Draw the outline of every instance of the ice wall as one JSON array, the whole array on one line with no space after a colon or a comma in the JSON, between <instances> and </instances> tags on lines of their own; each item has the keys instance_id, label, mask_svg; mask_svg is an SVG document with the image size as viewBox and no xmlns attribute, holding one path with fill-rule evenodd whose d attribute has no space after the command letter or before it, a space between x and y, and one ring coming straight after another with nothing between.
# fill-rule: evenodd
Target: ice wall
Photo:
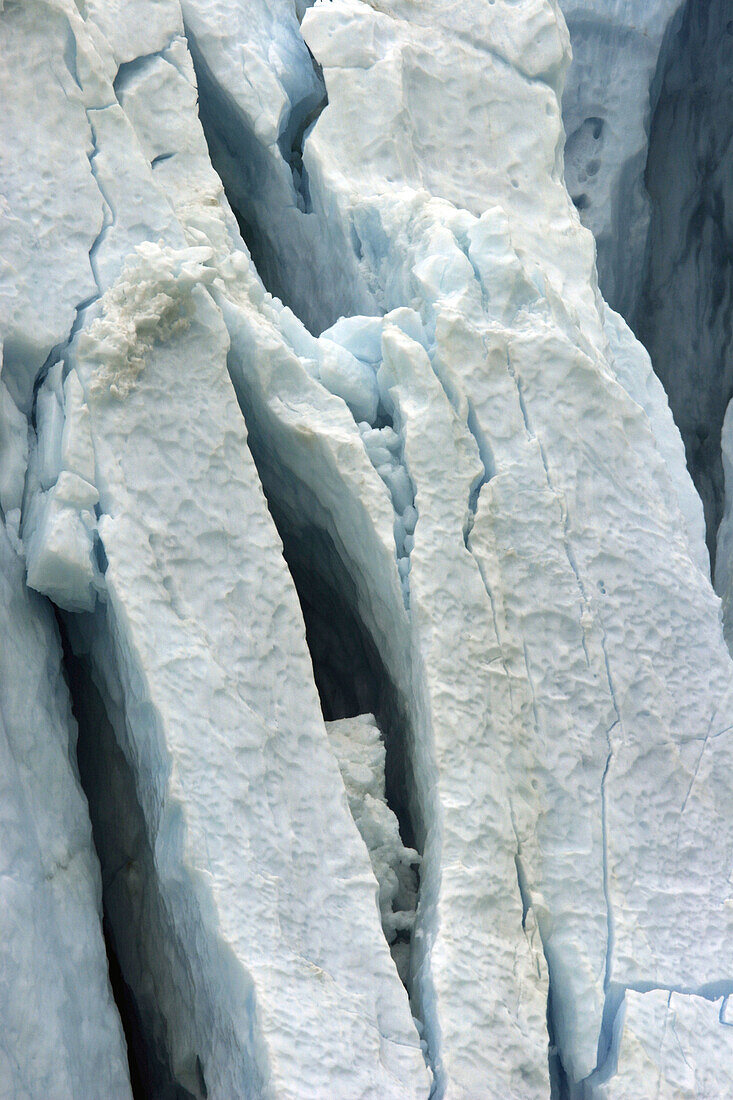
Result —
<instances>
[{"instance_id":1,"label":"ice wall","mask_svg":"<svg viewBox=\"0 0 733 1100\"><path fill-rule=\"evenodd\" d=\"M157 6L145 31L135 10L118 11L112 40L100 36L101 4L80 15L73 5L39 3L5 8L2 27L17 37L8 53L18 71L8 79L17 100L37 67L52 58L47 124L61 160L77 173L67 186L44 170L24 176L22 148L11 163L20 184L9 191L17 224L33 227L33 238L18 258L34 275L18 282L10 325L9 387L20 408L31 410L34 431L21 526L30 583L72 614L65 623L75 655L69 674L85 724L85 770L102 868L110 935L147 1049L142 1060L153 1075L144 1085L156 1096L171 1086L194 1096L319 1096L325 1079L337 1094L424 1095L430 1084L406 996L383 937L369 857L351 818L320 712L298 604L248 448L246 430L227 372L228 334L207 287L215 280L214 249L225 239L252 268L209 162L195 115L195 86L177 6ZM59 320L48 334L25 319L46 293L54 299ZM186 178L186 210L155 177ZM33 240L59 240L59 255L38 257ZM38 132L19 126L31 166ZM174 145L155 151L154 110L163 124L156 136ZM9 1067L7 1088L20 1087ZM58 204L68 225L60 234Z\"/></svg>"},{"instance_id":2,"label":"ice wall","mask_svg":"<svg viewBox=\"0 0 733 1100\"><path fill-rule=\"evenodd\" d=\"M731 1066L725 999L730 992L732 669L705 563L700 507L683 464L681 442L645 352L598 294L594 245L564 184L561 99L570 56L566 24L551 0L372 5L346 0L296 10L286 3L189 0L152 5L32 0L1 12L16 102L44 80L45 108L27 128L8 113L6 144L18 150L8 174L7 270L1 485L31 585L59 608L68 642L67 674L81 728L80 762L101 869L109 938L128 993L119 1000L135 1065L151 1096L175 1090L198 1097L595 1097L632 1095L643 1051L661 1080L675 1082L681 1065L664 1044L671 1012L680 1023L690 1080ZM376 852L374 821L393 861L414 858L420 881L408 911ZM332 751L323 715L353 742ZM398 970L387 943L402 922ZM45 170L46 156L64 162L58 179Z\"/></svg>"},{"instance_id":3,"label":"ice wall","mask_svg":"<svg viewBox=\"0 0 733 1100\"><path fill-rule=\"evenodd\" d=\"M728 4L717 2L686 5L679 29L669 43L667 62L660 75L659 101L653 117L646 178L653 208L643 291L635 318L635 328L648 350L666 390L686 447L689 469L704 504L711 555L715 561L716 537L723 511L724 486L721 444L723 417L733 392L733 361L730 331L733 285L730 244L733 239L733 163L730 141L733 95L730 78L730 53L733 31Z\"/></svg>"},{"instance_id":4,"label":"ice wall","mask_svg":"<svg viewBox=\"0 0 733 1100\"><path fill-rule=\"evenodd\" d=\"M566 133L565 170L566 183L584 225L592 231L597 244L598 277L602 292L611 306L630 321L634 319L642 286L644 261L650 220L650 204L645 178L651 117L658 93L655 77L666 61L668 43L681 14L682 0L559 0L572 40L573 59L563 96L563 114Z\"/></svg>"},{"instance_id":5,"label":"ice wall","mask_svg":"<svg viewBox=\"0 0 733 1100\"><path fill-rule=\"evenodd\" d=\"M729 238L729 135L731 111L729 69L730 14L725 3L661 2L640 5L601 0L563 0L573 46L573 59L564 96L566 182L583 221L596 237L600 287L610 304L624 315L649 352L685 444L688 467L704 506L709 553L714 564L725 495L720 429L731 394L728 329L730 287ZM717 589L726 592L728 564L723 561Z\"/></svg>"}]
</instances>

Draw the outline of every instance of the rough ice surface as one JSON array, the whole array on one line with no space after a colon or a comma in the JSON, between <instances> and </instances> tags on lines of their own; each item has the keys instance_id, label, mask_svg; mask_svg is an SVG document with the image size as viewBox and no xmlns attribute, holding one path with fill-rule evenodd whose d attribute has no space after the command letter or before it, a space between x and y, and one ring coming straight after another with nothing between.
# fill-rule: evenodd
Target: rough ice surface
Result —
<instances>
[{"instance_id":1,"label":"rough ice surface","mask_svg":"<svg viewBox=\"0 0 733 1100\"><path fill-rule=\"evenodd\" d=\"M383 929L399 969L403 974L409 958L409 937L414 926L420 856L414 849L406 848L400 836L398 819L387 804L385 784L386 751L382 736L372 716L365 715L326 723L329 739L336 755L344 782L350 810L369 852L373 870L379 886L379 905Z\"/></svg>"},{"instance_id":2,"label":"rough ice surface","mask_svg":"<svg viewBox=\"0 0 733 1100\"><path fill-rule=\"evenodd\" d=\"M1 1096L18 1097L372 1098L617 1100L645 1096L726 1097L731 1089L733 668L727 646L733 605L733 434L727 385L726 120L721 80L725 5L609 0L392 0L376 6L360 0L157 0L6 0L0 7L0 196L0 479L3 648L0 654L0 726L5 742ZM697 359L677 352L690 331Z\"/></svg>"},{"instance_id":3,"label":"rough ice surface","mask_svg":"<svg viewBox=\"0 0 733 1100\"><path fill-rule=\"evenodd\" d=\"M600 1092L601 1097L646 1100L648 1096L673 1097L683 1100L706 1100L729 1095L733 1089L733 1036L727 997L698 997L665 990L656 990L645 993L633 992L628 994L619 1053L619 1072Z\"/></svg>"}]
</instances>

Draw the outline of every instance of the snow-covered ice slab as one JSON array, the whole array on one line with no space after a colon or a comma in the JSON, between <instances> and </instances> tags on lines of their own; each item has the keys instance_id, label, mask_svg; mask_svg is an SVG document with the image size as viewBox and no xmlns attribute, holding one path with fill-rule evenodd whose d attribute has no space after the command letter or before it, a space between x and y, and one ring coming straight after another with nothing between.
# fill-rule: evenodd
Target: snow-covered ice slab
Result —
<instances>
[{"instance_id":1,"label":"snow-covered ice slab","mask_svg":"<svg viewBox=\"0 0 733 1100\"><path fill-rule=\"evenodd\" d=\"M587 1076L605 1052L604 1004L615 988L641 983L697 988L732 978L714 945L730 940L728 872L732 838L724 807L731 708L731 665L721 635L718 605L702 569L699 515L679 460L679 444L658 397L643 400L649 360L636 348L636 379L616 370L602 308L584 265L589 246L552 164L562 134L558 119L563 43L549 5L543 8L549 32L536 41L555 45L554 65L544 56L539 81L528 79L509 51L450 41L453 60L418 98L431 65L418 26L345 2L311 9L303 21L306 38L323 67L330 100L303 154L314 197L320 187L358 234L367 267L386 307L417 305L428 334L428 356L463 428L467 462L463 497L447 486L463 467L438 431L439 396L422 403L421 352L413 347L411 369L401 371L401 405L420 427L411 444L408 414L405 452L419 515L411 557L410 599L415 630L425 607L438 608L446 575L454 602L468 587L446 566L447 530L462 531L477 564L491 607L479 614L480 597L467 597L473 613L462 664L474 672L473 699L490 700L483 726L464 721L454 699L456 673L439 675L437 652L454 655L460 644L444 611L431 631L436 657L422 644L428 679L436 677L430 717L438 778L436 818L443 822L438 929L430 955L444 1073L458 1095L475 1089L471 1060L462 1047L465 991L457 986L442 951L458 913L464 953L473 950L473 921L493 907L488 892L467 917L453 866L483 866L481 851L501 850L495 837L478 844L469 829L468 790L482 800L481 828L487 831L487 776L508 775L498 786L507 792L505 842L517 855L525 907L536 914L549 967L554 1037L570 1081ZM371 133L352 138L358 102L379 100L378 156L364 157ZM475 511L435 530L435 495L442 491ZM492 748L483 774L475 739L460 756L473 762L471 778L460 776L456 746L466 730L478 731L478 743ZM470 106L479 71L502 102L488 119ZM479 1030L508 1003L507 987L488 979ZM405 188L424 186L471 209L486 209L479 221ZM480 653L496 655L491 693L480 688ZM436 3L430 57L448 51ZM485 953L478 949L472 971L480 987ZM482 165L469 167L468 148L483 150ZM476 619L487 614L487 641L479 640ZM438 569L423 557L425 545L441 563ZM669 817L681 840L669 843ZM524 26L515 5L511 29ZM431 854L426 845L423 874L428 876ZM553 227L544 244L538 226Z\"/></svg>"},{"instance_id":2,"label":"snow-covered ice slab","mask_svg":"<svg viewBox=\"0 0 733 1100\"><path fill-rule=\"evenodd\" d=\"M230 364L268 492L291 525L306 511L329 531L356 584L358 605L411 709L411 745L424 851L412 984L442 1088L473 1096L490 1079L517 1096L546 1092L545 963L536 956L538 923L550 969L554 1036L571 1079L591 1074L608 1041L602 1024L607 991L687 968L693 985L727 978L701 935L694 960L644 941L659 926L673 939L686 871L672 867L675 889L652 864L666 846L666 804L643 806L643 830L624 809L655 738L657 755L680 761L669 800L690 817L701 792L686 800L711 719L695 716L696 699L730 710L730 668L720 635L717 606L703 574L699 514L680 460L680 444L640 349L606 322L593 288L592 248L557 176L559 101L567 45L555 11L538 5L501 24L500 48L484 49L479 35L456 38L439 4L429 16L438 32L355 5L315 7L303 20L307 41L323 68L330 101L304 146L313 217L357 243L361 274L389 316L335 327L341 347L376 369L382 403L398 432L417 517L409 542L408 631L390 575L383 499L358 450L356 428L324 391L319 346L286 311L273 313L242 265L214 289L232 337ZM690 827L698 846L716 853L707 888L710 906L694 910L698 930L727 895L726 848L703 815ZM463 104L487 75L502 92L500 123ZM647 706L660 692L645 672L646 662L660 665L670 708L667 718ZM236 99L241 73L230 63L216 79ZM413 190L417 184L481 214L480 220ZM695 671L689 667L689 624L702 632ZM364 101L379 109L357 132ZM226 119L234 146L242 117ZM639 917L638 890L655 904ZM626 773L615 802L618 762ZM433 70L435 52L453 63ZM362 307L352 280L352 314ZM216 50L204 57L211 78ZM528 116L552 120L527 128ZM628 935L641 941L624 955Z\"/></svg>"}]
</instances>

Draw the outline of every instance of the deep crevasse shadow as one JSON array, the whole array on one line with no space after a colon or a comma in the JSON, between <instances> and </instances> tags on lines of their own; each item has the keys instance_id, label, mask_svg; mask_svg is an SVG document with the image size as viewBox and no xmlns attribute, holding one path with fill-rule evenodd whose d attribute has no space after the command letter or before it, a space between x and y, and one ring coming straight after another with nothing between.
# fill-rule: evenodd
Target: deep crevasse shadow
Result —
<instances>
[{"instance_id":1,"label":"deep crevasse shadow","mask_svg":"<svg viewBox=\"0 0 733 1100\"><path fill-rule=\"evenodd\" d=\"M652 213L641 296L632 325L650 353L655 370L664 385L686 448L688 467L704 505L708 546L714 567L717 533L723 511L724 489L720 428L733 391L733 84L733 13L726 0L688 0L680 18L674 20L660 55L645 181L652 200Z\"/></svg>"}]
</instances>

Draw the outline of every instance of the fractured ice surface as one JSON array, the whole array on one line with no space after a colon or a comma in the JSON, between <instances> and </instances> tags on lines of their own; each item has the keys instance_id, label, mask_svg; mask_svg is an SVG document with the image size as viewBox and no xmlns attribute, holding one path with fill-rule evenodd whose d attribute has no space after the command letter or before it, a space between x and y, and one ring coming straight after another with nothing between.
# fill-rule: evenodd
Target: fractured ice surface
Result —
<instances>
[{"instance_id":1,"label":"fractured ice surface","mask_svg":"<svg viewBox=\"0 0 733 1100\"><path fill-rule=\"evenodd\" d=\"M564 184L561 97L569 60L569 32L552 0L369 5L353 0L294 6L284 0L187 0L154 4L28 0L0 12L10 110L0 121L8 148L0 301L6 344L0 400L0 503L30 585L58 606L69 643L66 669L81 729L80 765L101 865L108 940L128 992L120 1001L133 1058L150 1094L219 1097L452 1097L632 1096L641 1072L678 1088L699 1088L730 1065L725 998L733 991L730 794L733 672L707 570L701 507L685 468L682 443L647 355L597 292L594 245ZM646 13L643 58L630 50L625 88L643 86L628 137L593 175L611 245L625 232L608 199L617 170L637 161L653 63L670 13ZM101 1003L87 1061L119 1065L120 1033L100 966L77 967ZM27 127L17 120L37 86L45 98ZM83 887L97 889L87 826ZM99 915L90 907L85 947L99 943ZM672 1024L680 1033L686 1071L666 1038ZM22 1095L12 1064L1 1085Z\"/></svg>"},{"instance_id":2,"label":"fractured ice surface","mask_svg":"<svg viewBox=\"0 0 733 1100\"><path fill-rule=\"evenodd\" d=\"M409 959L409 949L397 941L402 934L407 934L408 943L414 923L418 881L416 871L421 861L416 850L405 847L400 836L398 820L386 802L385 779L386 754L382 736L372 716L364 715L327 723L329 739L338 760L352 814L368 850L379 888L379 904L383 928L399 968L403 970Z\"/></svg>"},{"instance_id":3,"label":"fractured ice surface","mask_svg":"<svg viewBox=\"0 0 733 1100\"><path fill-rule=\"evenodd\" d=\"M347 809L319 710L297 602L246 444L246 430L226 371L227 333L206 287L215 276L212 247L201 248L194 217L210 210L208 195L198 190L190 222L179 221L111 87L116 67L95 54L94 38L74 10L65 31L95 75L73 91L81 125L65 140L80 147L99 198L100 222L83 251L97 281L98 304L91 306L71 345L38 391L25 537L36 584L71 612L81 605L50 560L57 545L43 527L44 493L58 497L67 466L84 459L79 431L91 432L97 514L92 513L105 587L104 603L91 617L68 623L77 658L89 670L134 781L134 801L141 809L142 848L123 853L126 869L110 879L110 836L120 828L108 806L98 825L112 939L153 1051L181 1087L211 1096L320 1095L324 1079L337 1094L418 1095L427 1092L428 1078L405 994L383 938L369 859ZM184 50L181 75L174 43L168 55L150 61L189 87L193 72ZM61 406L77 424L75 445L59 439ZM93 768L115 797L112 757ZM70 556L65 542L56 556L65 568ZM118 814L128 813L119 794Z\"/></svg>"},{"instance_id":4,"label":"fractured ice surface","mask_svg":"<svg viewBox=\"0 0 733 1100\"><path fill-rule=\"evenodd\" d=\"M733 1088L733 1034L729 1017L728 999L711 997L707 999L661 990L644 993L628 993L619 1053L618 1075L600 1090L600 1095L611 1100L643 1100L652 1095L690 1100L707 1100L730 1095Z\"/></svg>"}]
</instances>

